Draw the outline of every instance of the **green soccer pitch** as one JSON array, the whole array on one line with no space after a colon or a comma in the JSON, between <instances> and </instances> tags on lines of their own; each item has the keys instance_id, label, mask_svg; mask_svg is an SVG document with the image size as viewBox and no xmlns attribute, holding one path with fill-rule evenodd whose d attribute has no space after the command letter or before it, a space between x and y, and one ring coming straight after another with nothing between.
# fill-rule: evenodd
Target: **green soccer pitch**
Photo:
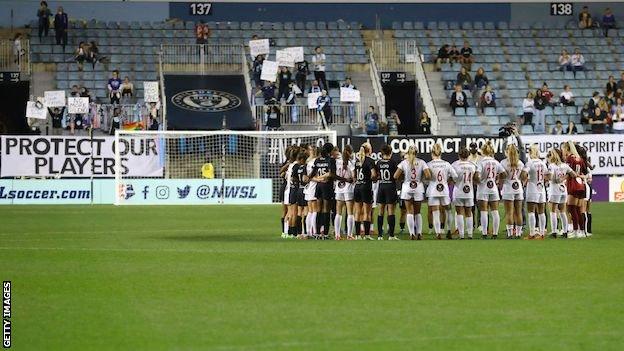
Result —
<instances>
[{"instance_id":1,"label":"green soccer pitch","mask_svg":"<svg viewBox=\"0 0 624 351\"><path fill-rule=\"evenodd\" d=\"M594 236L590 239L422 241L321 241L280 239L278 206L146 207L80 206L3 206L0 210L0 279L12 281L12 350L417 350L622 350L624 339L624 204L593 204Z\"/></svg>"}]
</instances>

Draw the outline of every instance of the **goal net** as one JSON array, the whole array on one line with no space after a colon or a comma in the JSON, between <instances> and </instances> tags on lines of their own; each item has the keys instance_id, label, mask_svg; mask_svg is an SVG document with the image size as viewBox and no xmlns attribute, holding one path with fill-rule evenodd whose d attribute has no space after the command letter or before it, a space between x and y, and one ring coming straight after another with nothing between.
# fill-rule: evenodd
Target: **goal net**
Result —
<instances>
[{"instance_id":1,"label":"goal net","mask_svg":"<svg viewBox=\"0 0 624 351\"><path fill-rule=\"evenodd\" d=\"M118 131L115 135L115 184L117 205L216 204L263 204L281 202L280 188L282 181L279 174L280 168L286 158L285 151L289 145L315 145L320 147L328 141L335 145L337 139L335 131L176 131Z\"/></svg>"}]
</instances>

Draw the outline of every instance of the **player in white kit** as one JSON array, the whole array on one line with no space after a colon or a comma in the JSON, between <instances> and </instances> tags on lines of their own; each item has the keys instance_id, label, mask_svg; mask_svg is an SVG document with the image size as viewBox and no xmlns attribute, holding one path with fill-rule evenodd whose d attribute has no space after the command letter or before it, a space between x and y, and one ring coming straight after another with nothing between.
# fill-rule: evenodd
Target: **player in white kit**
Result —
<instances>
[{"instance_id":1,"label":"player in white kit","mask_svg":"<svg viewBox=\"0 0 624 351\"><path fill-rule=\"evenodd\" d=\"M478 174L476 171L476 165L472 162L468 161L469 152L464 146L459 152L459 160L454 162L452 165L456 172L456 178L454 179L453 202L456 211L455 220L455 227L459 234L460 239L464 239L464 232L466 232L469 239L472 239L473 233L473 225L472 208L474 205L474 183L479 181ZM465 226L464 224L465 217Z\"/></svg>"},{"instance_id":2,"label":"player in white kit","mask_svg":"<svg viewBox=\"0 0 624 351\"><path fill-rule=\"evenodd\" d=\"M556 239L558 230L558 218L560 219L562 236L567 238L568 225L568 221L566 209L567 191L566 181L568 176L572 177L576 177L576 173L572 170L568 164L561 161L562 154L560 154L560 151L553 148L549 151L548 158L548 170L550 174L549 207L551 222L551 237Z\"/></svg>"},{"instance_id":3,"label":"player in white kit","mask_svg":"<svg viewBox=\"0 0 624 351\"><path fill-rule=\"evenodd\" d=\"M477 188L477 200L479 204L480 215L482 231L482 238L487 240L487 233L489 214L492 213L493 229L493 234L492 238L496 240L500 224L500 217L498 209L500 198L497 183L499 177L505 177L506 173L501 164L493 158L494 154L494 148L489 140L482 147L481 152L483 156L477 165L477 172L480 178L480 182Z\"/></svg>"},{"instance_id":4,"label":"player in white kit","mask_svg":"<svg viewBox=\"0 0 624 351\"><path fill-rule=\"evenodd\" d=\"M341 157L336 160L336 180L334 184L336 200L336 213L334 221L335 235L336 241L341 239L342 214L345 207L347 214L347 228L346 232L348 240L354 240L353 233L355 222L353 210L354 183L355 165L353 158L353 150L351 145L346 145L343 150Z\"/></svg>"},{"instance_id":5,"label":"player in white kit","mask_svg":"<svg viewBox=\"0 0 624 351\"><path fill-rule=\"evenodd\" d=\"M528 175L526 197L528 217L529 233L528 239L535 239L533 238L543 239L546 228L546 224L545 205L546 201L545 182L549 180L549 175L547 166L539 157L539 147L535 144L530 147L529 158L525 166L525 170ZM539 228L537 234L535 231L536 220L535 213L537 211L539 218Z\"/></svg>"},{"instance_id":6,"label":"player in white kit","mask_svg":"<svg viewBox=\"0 0 624 351\"><path fill-rule=\"evenodd\" d=\"M432 160L427 165L431 173L431 178L427 190L428 205L431 209L434 228L437 240L442 240L442 233L440 217L440 211L443 210L446 212L446 228L448 228L450 234L451 220L450 201L448 179L457 177L457 173L450 163L441 159L442 151L440 144L435 143L432 148ZM447 235L447 239L452 239L451 235Z\"/></svg>"},{"instance_id":7,"label":"player in white kit","mask_svg":"<svg viewBox=\"0 0 624 351\"><path fill-rule=\"evenodd\" d=\"M501 161L501 164L505 170L506 174L502 190L502 197L504 204L507 221L506 225L507 239L520 238L522 235L522 212L524 196L524 191L522 183L526 182L527 175L524 169L524 163L519 160L519 152L515 144L509 144L506 149L506 154L507 158Z\"/></svg>"},{"instance_id":8,"label":"player in white kit","mask_svg":"<svg viewBox=\"0 0 624 351\"><path fill-rule=\"evenodd\" d=\"M422 225L421 204L424 198L424 191L423 180L430 179L431 174L427 165L424 161L416 156L417 152L415 146L410 146L404 160L399 165L393 177L397 180L403 179L400 197L405 203L407 212L406 221L410 235L410 240L422 240Z\"/></svg>"},{"instance_id":9,"label":"player in white kit","mask_svg":"<svg viewBox=\"0 0 624 351\"><path fill-rule=\"evenodd\" d=\"M318 203L315 195L316 191L317 182L308 177L312 172L314 162L318 157L318 148L314 145L308 145L308 152L309 156L306 165L306 175L304 178L306 181L306 185L304 191L305 199L308 205L308 211L305 220L305 224L307 237L312 237L317 234L316 221L318 210Z\"/></svg>"}]
</instances>

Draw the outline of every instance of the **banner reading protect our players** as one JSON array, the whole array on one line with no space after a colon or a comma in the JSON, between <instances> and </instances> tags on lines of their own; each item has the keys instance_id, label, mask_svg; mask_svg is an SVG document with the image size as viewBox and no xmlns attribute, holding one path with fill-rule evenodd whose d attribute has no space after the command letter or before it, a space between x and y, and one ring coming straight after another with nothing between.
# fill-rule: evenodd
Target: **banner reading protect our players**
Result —
<instances>
[{"instance_id":1,"label":"banner reading protect our players","mask_svg":"<svg viewBox=\"0 0 624 351\"><path fill-rule=\"evenodd\" d=\"M51 176L68 177L115 177L115 152L114 137L110 136L97 137L65 136L0 136L0 177L7 177L27 176L32 177L47 177ZM163 175L163 168L160 143L155 139L135 138L130 137L123 140L120 150L121 168L124 176L159 177Z\"/></svg>"}]
</instances>

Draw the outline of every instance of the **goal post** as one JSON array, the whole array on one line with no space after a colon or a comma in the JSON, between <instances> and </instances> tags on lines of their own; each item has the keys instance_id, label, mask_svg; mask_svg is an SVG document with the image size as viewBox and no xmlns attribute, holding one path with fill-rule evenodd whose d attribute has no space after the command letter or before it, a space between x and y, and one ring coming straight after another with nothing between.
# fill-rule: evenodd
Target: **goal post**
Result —
<instances>
[{"instance_id":1,"label":"goal post","mask_svg":"<svg viewBox=\"0 0 624 351\"><path fill-rule=\"evenodd\" d=\"M281 202L280 186L282 182L279 174L280 166L286 160L285 151L289 145L315 145L319 147L328 142L336 144L337 136L335 131L231 131L227 130L211 131L134 131L116 130L115 135L115 205L177 205L226 204L267 204Z\"/></svg>"}]
</instances>

